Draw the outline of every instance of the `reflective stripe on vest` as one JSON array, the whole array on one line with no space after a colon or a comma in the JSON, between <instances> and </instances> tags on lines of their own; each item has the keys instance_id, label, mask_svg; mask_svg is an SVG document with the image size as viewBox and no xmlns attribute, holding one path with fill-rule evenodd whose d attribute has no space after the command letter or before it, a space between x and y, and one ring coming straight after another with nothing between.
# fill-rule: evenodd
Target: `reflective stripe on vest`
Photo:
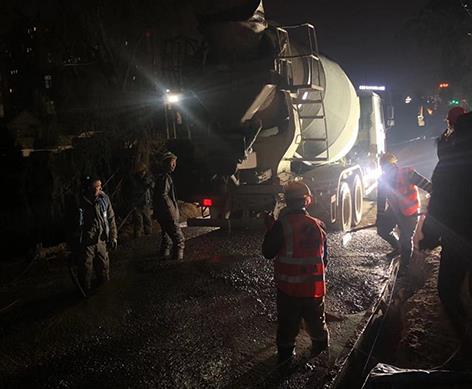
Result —
<instances>
[{"instance_id":1,"label":"reflective stripe on vest","mask_svg":"<svg viewBox=\"0 0 472 389\"><path fill-rule=\"evenodd\" d=\"M322 298L325 294L325 278L324 265L322 259L324 248L324 243L325 237L316 219L304 214L296 214L288 215L280 219L284 234L284 245L276 258L274 263L275 269L275 279L278 289L290 296L299 297L303 297Z\"/></svg>"}]
</instances>

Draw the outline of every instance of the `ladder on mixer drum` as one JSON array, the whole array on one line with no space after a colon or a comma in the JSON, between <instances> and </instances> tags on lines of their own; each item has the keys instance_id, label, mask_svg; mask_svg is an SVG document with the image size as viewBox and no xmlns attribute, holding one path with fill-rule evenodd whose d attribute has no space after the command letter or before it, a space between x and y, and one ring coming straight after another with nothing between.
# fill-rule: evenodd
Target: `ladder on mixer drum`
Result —
<instances>
[{"instance_id":1,"label":"ladder on mixer drum","mask_svg":"<svg viewBox=\"0 0 472 389\"><path fill-rule=\"evenodd\" d=\"M314 26L310 24L307 23L299 25L277 27L277 40L279 47L279 54L275 60L275 68L285 83L285 89L289 91L292 98L292 104L294 109L297 113L298 123L300 127L301 138L296 141L301 144L304 157L305 155L305 145L309 143L322 143L324 147L324 155L312 158L298 157L289 159L292 161L298 161L310 164L329 160L329 149L326 114L324 100L324 89L321 85L321 61L319 55L316 33ZM308 137L303 132L303 120L320 120L322 124L322 135L318 138ZM308 71L306 79L308 83L300 84L295 83L293 64L296 60L305 62L305 66ZM309 47L303 46L307 52L294 54L290 42L296 36L306 41ZM311 104L320 104L320 111L315 115L311 115L303 114L302 107ZM311 97L315 94L315 98Z\"/></svg>"}]
</instances>

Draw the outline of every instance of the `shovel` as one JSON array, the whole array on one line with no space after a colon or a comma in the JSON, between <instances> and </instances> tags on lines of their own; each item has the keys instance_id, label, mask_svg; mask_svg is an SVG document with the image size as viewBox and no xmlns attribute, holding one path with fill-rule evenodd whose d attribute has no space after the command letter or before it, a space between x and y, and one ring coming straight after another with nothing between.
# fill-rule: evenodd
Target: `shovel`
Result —
<instances>
[{"instance_id":1,"label":"shovel","mask_svg":"<svg viewBox=\"0 0 472 389\"><path fill-rule=\"evenodd\" d=\"M345 233L342 238L342 243L343 247L347 245L352 239L352 234L359 231L368 229L372 228L377 227L377 224L370 224L368 225L356 228L353 229Z\"/></svg>"}]
</instances>

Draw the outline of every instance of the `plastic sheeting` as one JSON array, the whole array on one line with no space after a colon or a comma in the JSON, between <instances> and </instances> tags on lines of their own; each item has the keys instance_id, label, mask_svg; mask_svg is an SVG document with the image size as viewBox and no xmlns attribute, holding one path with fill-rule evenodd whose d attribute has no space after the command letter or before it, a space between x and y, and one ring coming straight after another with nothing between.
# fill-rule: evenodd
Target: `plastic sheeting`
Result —
<instances>
[{"instance_id":1,"label":"plastic sheeting","mask_svg":"<svg viewBox=\"0 0 472 389\"><path fill-rule=\"evenodd\" d=\"M443 388L454 388L459 389L472 388L472 372L465 372L442 370L426 370L402 369L391 365L379 363L375 366L369 374L362 388L363 389L394 389L413 388L417 389L424 388L432 389Z\"/></svg>"}]
</instances>

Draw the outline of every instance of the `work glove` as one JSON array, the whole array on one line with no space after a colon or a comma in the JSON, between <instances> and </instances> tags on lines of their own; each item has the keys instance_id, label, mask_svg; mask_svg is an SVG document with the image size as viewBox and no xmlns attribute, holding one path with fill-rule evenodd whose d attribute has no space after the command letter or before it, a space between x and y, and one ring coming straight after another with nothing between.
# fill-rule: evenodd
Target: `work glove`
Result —
<instances>
[{"instance_id":1,"label":"work glove","mask_svg":"<svg viewBox=\"0 0 472 389\"><path fill-rule=\"evenodd\" d=\"M118 242L117 244L117 239L112 239L109 243L109 244L111 250L116 250L117 248Z\"/></svg>"}]
</instances>

